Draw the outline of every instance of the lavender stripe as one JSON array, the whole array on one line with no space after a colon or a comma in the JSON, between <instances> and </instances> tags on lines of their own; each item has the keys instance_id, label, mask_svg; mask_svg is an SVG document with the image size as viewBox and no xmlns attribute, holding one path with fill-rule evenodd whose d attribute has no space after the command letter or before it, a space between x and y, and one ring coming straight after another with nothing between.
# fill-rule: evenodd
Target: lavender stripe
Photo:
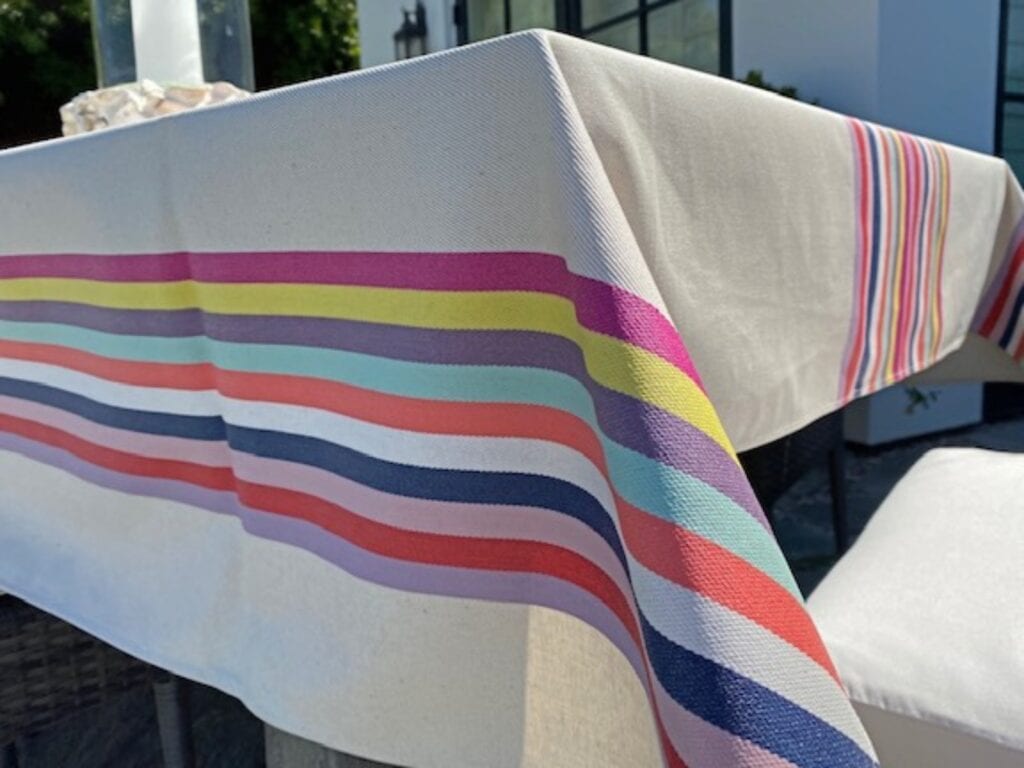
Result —
<instances>
[{"instance_id":1,"label":"lavender stripe","mask_svg":"<svg viewBox=\"0 0 1024 768\"><path fill-rule=\"evenodd\" d=\"M546 607L574 616L599 631L620 650L646 686L646 676L640 650L619 620L598 598L571 583L552 577L534 573L491 571L415 563L381 556L365 550L307 521L264 512L243 505L232 492L205 489L175 480L137 477L102 468L77 458L68 452L9 434L0 434L0 450L10 451L68 473L88 483L123 493L167 500L238 518L244 530L258 537L303 549L363 580L403 591L445 597L454 597ZM636 612L634 597L629 593L629 606Z\"/></svg>"}]
</instances>

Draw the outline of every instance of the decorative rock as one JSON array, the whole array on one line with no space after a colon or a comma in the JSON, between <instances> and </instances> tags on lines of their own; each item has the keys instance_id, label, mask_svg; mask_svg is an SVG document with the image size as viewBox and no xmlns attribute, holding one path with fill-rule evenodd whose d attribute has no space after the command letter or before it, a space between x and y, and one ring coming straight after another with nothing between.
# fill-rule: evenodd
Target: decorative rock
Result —
<instances>
[{"instance_id":1,"label":"decorative rock","mask_svg":"<svg viewBox=\"0 0 1024 768\"><path fill-rule=\"evenodd\" d=\"M60 108L62 132L67 136L99 130L113 126L133 123L190 109L241 100L251 94L227 82L212 83L193 86L162 86L149 80L124 84L82 93Z\"/></svg>"}]
</instances>

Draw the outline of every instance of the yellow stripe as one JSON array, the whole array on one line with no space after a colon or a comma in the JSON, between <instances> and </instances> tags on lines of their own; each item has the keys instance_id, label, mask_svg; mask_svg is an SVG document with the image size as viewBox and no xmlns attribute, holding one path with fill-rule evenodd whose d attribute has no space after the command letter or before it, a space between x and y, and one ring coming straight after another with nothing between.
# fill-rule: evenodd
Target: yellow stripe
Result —
<instances>
[{"instance_id":1,"label":"yellow stripe","mask_svg":"<svg viewBox=\"0 0 1024 768\"><path fill-rule=\"evenodd\" d=\"M896 135L894 142L898 158L898 203L897 207L898 217L898 225L897 246L894 256L896 268L894 274L891 293L893 304L893 311L890 319L889 338L890 342L888 358L886 362L886 381L892 381L895 377L894 363L896 355L896 338L900 309L900 284L903 268L902 255L905 242L906 206L906 160L901 143Z\"/></svg>"},{"instance_id":2,"label":"yellow stripe","mask_svg":"<svg viewBox=\"0 0 1024 768\"><path fill-rule=\"evenodd\" d=\"M942 145L936 145L940 161L942 182L941 190L940 217L939 235L934 247L936 264L935 268L936 276L936 284L933 305L934 309L933 318L934 335L932 357L937 356L941 346L941 325L942 321L940 303L942 287L941 279L944 256L944 250L948 221L950 186L950 173L947 153Z\"/></svg>"},{"instance_id":3,"label":"yellow stripe","mask_svg":"<svg viewBox=\"0 0 1024 768\"><path fill-rule=\"evenodd\" d=\"M194 281L121 283L61 278L19 278L0 281L0 298L7 300L57 300L116 309L171 310L199 308L207 312L221 314L316 317L449 330L503 330L534 331L557 335L575 342L582 349L588 370L596 381L607 387L656 406L694 425L722 446L730 456L735 454L714 410L703 391L679 369L653 353L623 341L581 328L576 318L574 304L565 298L539 293L498 291L490 292L420 291L373 287L281 284L198 283Z\"/></svg>"}]
</instances>

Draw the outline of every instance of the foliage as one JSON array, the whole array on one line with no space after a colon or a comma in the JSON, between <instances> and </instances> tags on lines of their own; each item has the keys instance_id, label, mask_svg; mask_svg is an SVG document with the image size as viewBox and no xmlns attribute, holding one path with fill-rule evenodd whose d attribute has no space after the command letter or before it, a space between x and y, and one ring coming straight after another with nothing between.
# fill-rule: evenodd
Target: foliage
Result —
<instances>
[{"instance_id":1,"label":"foliage","mask_svg":"<svg viewBox=\"0 0 1024 768\"><path fill-rule=\"evenodd\" d=\"M92 46L89 0L0 0L0 148L56 135L59 131L59 106L79 93L96 86ZM265 89L348 70L358 66L358 38L355 0L250 0L257 88ZM201 7L223 4L226 0L203 0Z\"/></svg>"},{"instance_id":2,"label":"foliage","mask_svg":"<svg viewBox=\"0 0 1024 768\"><path fill-rule=\"evenodd\" d=\"M763 90L767 90L788 98L799 100L797 87L789 86L776 87L764 79L762 70L750 70L742 81L744 83Z\"/></svg>"},{"instance_id":3,"label":"foliage","mask_svg":"<svg viewBox=\"0 0 1024 768\"><path fill-rule=\"evenodd\" d=\"M359 63L359 47L355 0L250 0L257 86L261 88L275 87L358 68Z\"/></svg>"},{"instance_id":4,"label":"foliage","mask_svg":"<svg viewBox=\"0 0 1024 768\"><path fill-rule=\"evenodd\" d=\"M0 145L18 143L53 134L60 127L56 109L62 102L94 84L88 0L0 0Z\"/></svg>"}]
</instances>

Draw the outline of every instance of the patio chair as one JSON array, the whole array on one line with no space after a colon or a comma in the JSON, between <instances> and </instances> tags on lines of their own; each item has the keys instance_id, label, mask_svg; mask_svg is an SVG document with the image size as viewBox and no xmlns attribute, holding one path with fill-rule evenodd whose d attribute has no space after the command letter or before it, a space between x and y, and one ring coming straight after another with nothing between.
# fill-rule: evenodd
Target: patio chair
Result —
<instances>
[{"instance_id":1,"label":"patio chair","mask_svg":"<svg viewBox=\"0 0 1024 768\"><path fill-rule=\"evenodd\" d=\"M186 690L178 678L117 650L69 624L8 595L0 595L0 768L18 768L19 743L29 735L57 725L71 715L96 706L139 686L152 685L154 692L165 768L191 768L194 764Z\"/></svg>"},{"instance_id":2,"label":"patio chair","mask_svg":"<svg viewBox=\"0 0 1024 768\"><path fill-rule=\"evenodd\" d=\"M842 412L838 411L822 418L791 434L770 443L740 454L740 461L769 522L775 527L773 506L795 483L817 465L828 462L830 480L833 532L837 554L845 552L849 545L849 531L847 517L845 476L845 449Z\"/></svg>"},{"instance_id":3,"label":"patio chair","mask_svg":"<svg viewBox=\"0 0 1024 768\"><path fill-rule=\"evenodd\" d=\"M1020 768L1024 763L1024 570L1020 565L1024 544L1024 455L969 448L946 448L929 451L895 486L856 542L808 599L809 609L884 766L907 768Z\"/></svg>"}]
</instances>

